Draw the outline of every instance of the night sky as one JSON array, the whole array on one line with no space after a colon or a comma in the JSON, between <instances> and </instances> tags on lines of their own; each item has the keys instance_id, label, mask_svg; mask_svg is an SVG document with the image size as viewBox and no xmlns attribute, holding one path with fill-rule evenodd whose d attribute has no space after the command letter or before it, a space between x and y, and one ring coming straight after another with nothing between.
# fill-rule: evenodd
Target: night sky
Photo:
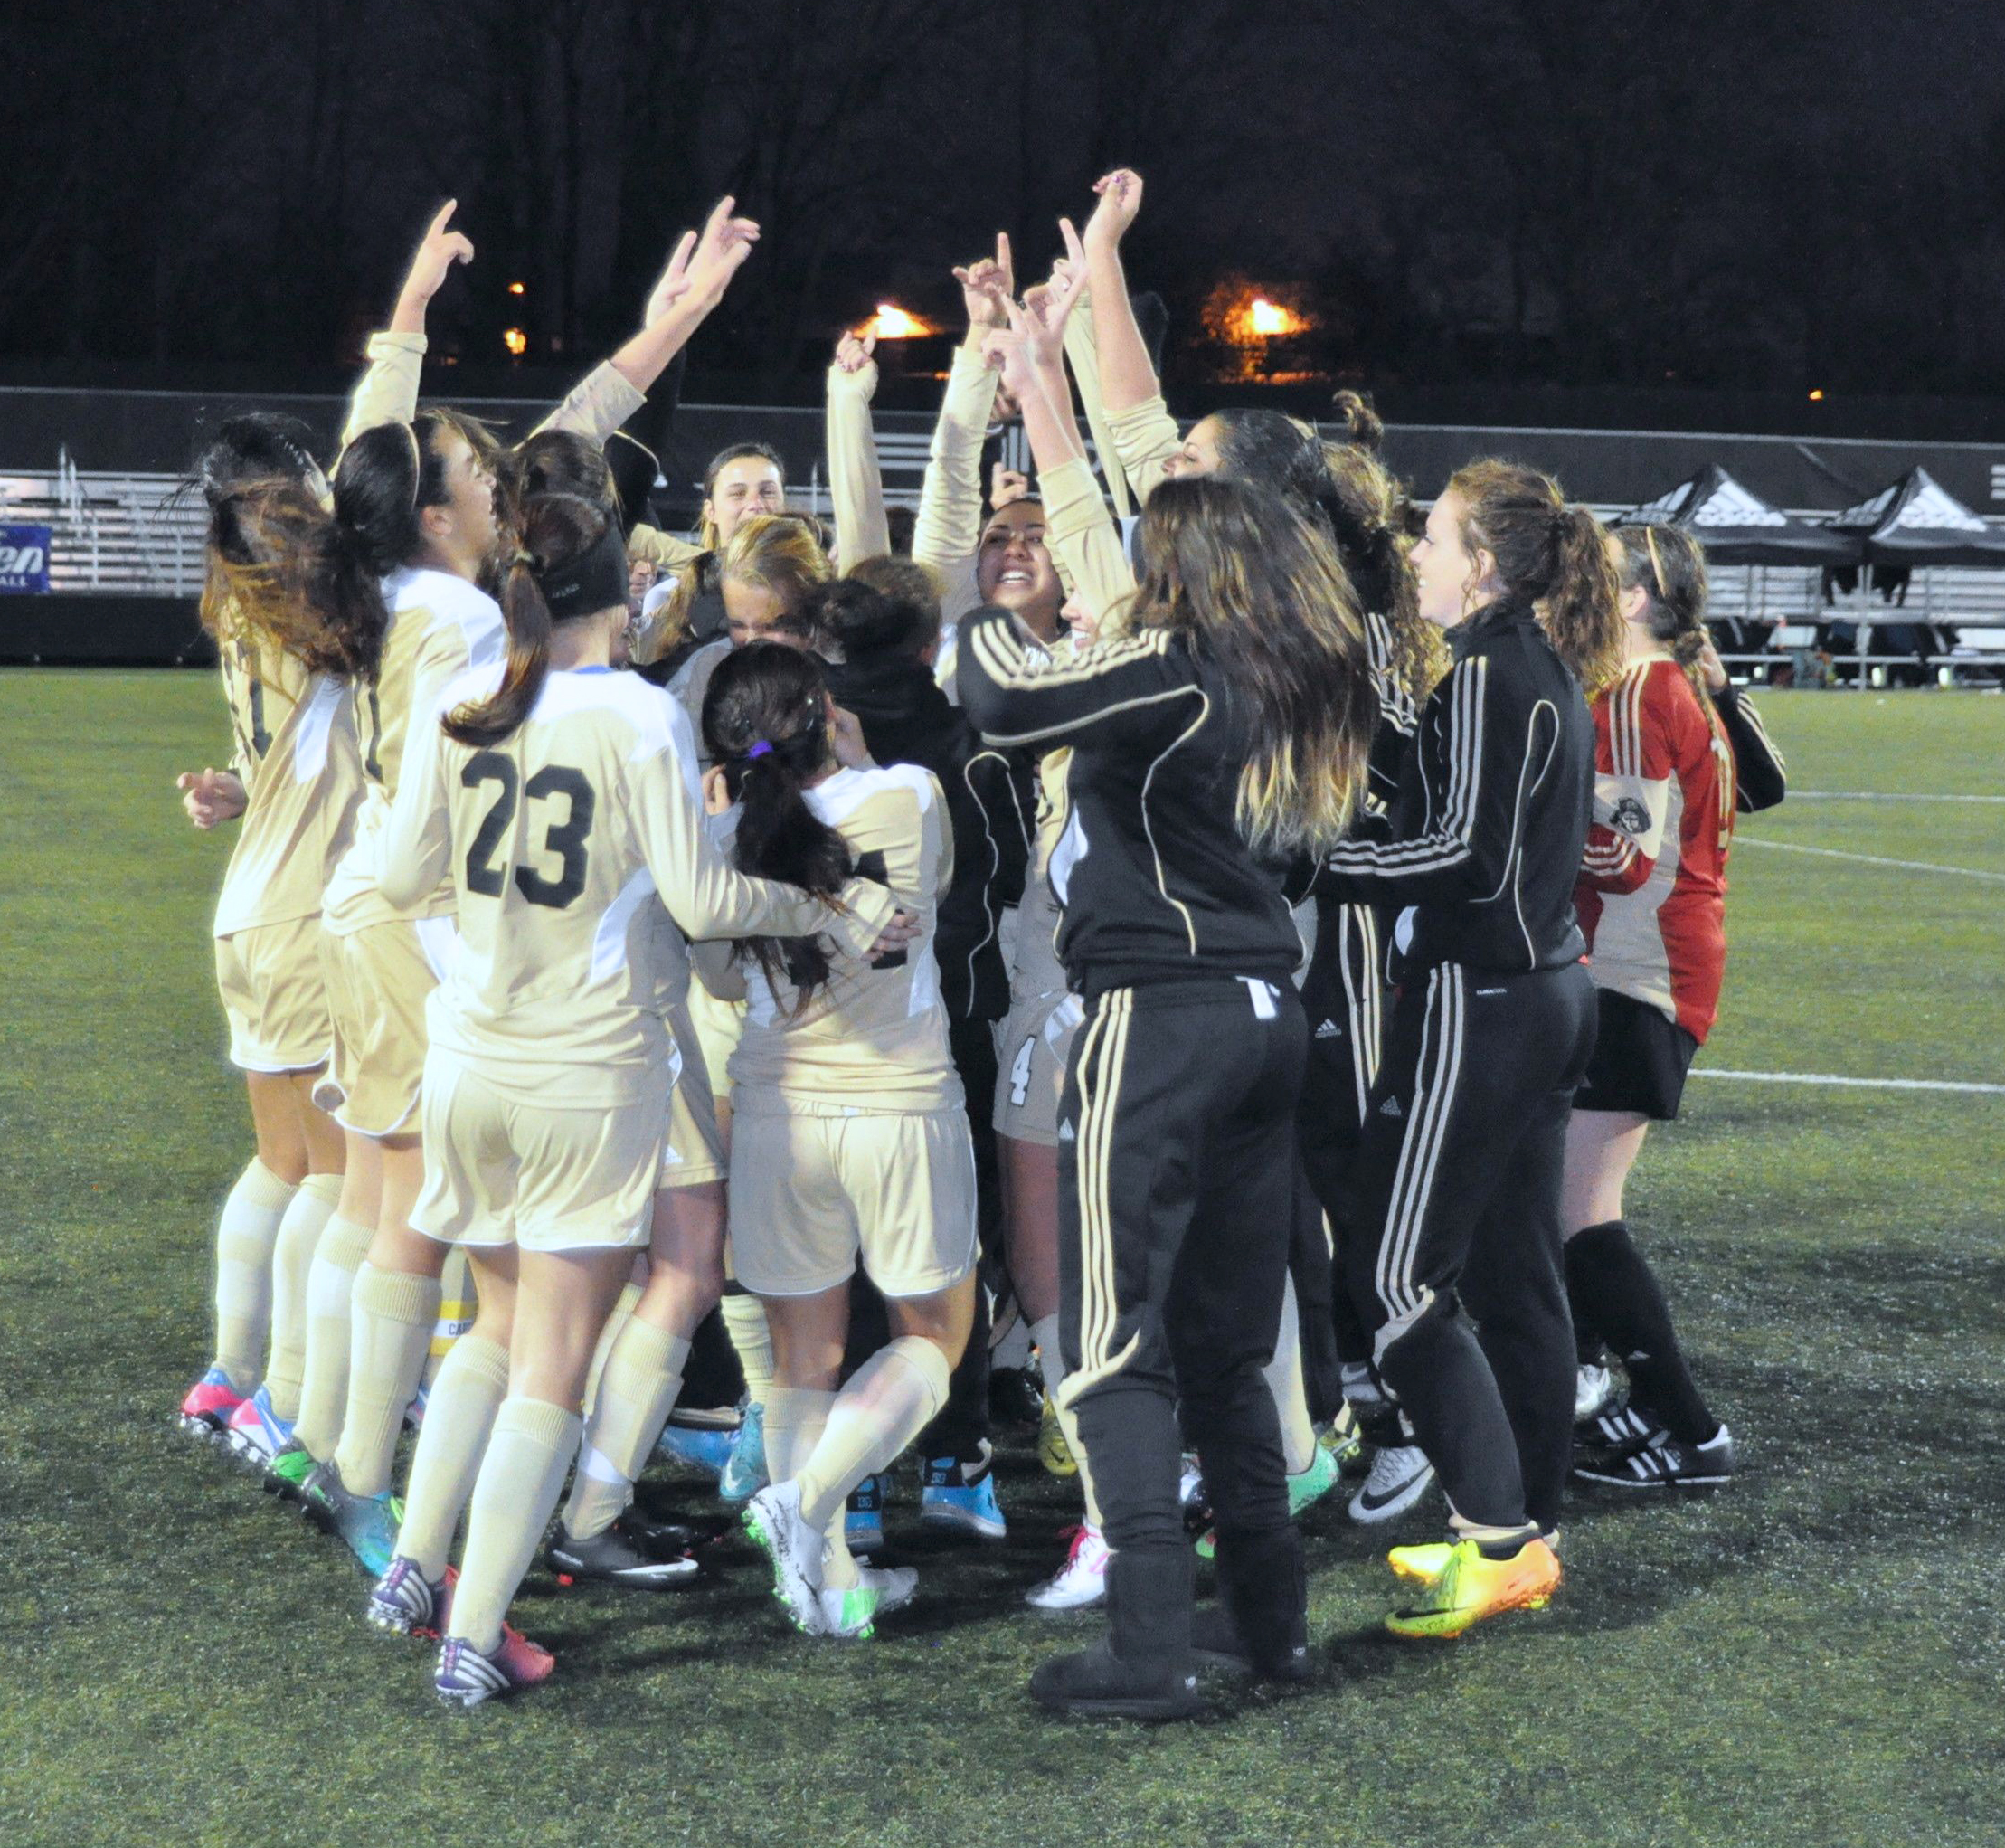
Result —
<instances>
[{"instance_id":1,"label":"night sky","mask_svg":"<svg viewBox=\"0 0 2005 1848\"><path fill-rule=\"evenodd\" d=\"M1537 385L2005 397L2005 7L1941 0L1022 0L980 7L895 0L779 0L752 9L625 0L314 0L35 5L10 32L0 126L10 174L0 204L0 377L57 362L227 362L317 380L354 360L430 205L453 194L481 258L434 306L435 348L475 369L506 364L502 330L523 327L531 363L570 368L610 348L629 328L674 233L727 188L765 225L765 241L695 354L695 372L778 400L808 398L833 334L884 299L947 322L959 309L949 270L1012 229L1025 281L1056 251L1055 214L1090 210L1090 179L1116 162L1145 173L1149 202L1130 246L1130 280L1172 305L1171 383L1196 389L1219 372L1201 307L1223 285L1283 294L1315 321L1288 365L1383 389Z\"/></svg>"}]
</instances>

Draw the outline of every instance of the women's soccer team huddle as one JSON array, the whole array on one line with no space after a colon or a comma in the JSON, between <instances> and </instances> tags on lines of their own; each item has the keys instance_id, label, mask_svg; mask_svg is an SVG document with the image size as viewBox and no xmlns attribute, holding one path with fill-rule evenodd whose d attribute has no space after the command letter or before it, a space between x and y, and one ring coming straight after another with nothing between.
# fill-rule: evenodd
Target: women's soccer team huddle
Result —
<instances>
[{"instance_id":1,"label":"women's soccer team huddle","mask_svg":"<svg viewBox=\"0 0 2005 1848\"><path fill-rule=\"evenodd\" d=\"M757 245L730 199L678 244L633 337L517 444L418 394L428 302L473 249L440 212L379 334L331 468L303 424L258 414L215 431L197 466L209 518L204 599L236 734L232 767L180 778L194 823L238 827L213 928L219 983L258 1138L217 1226L214 1357L179 1409L356 1553L375 1626L437 1640L436 1692L466 1706L544 1680L554 1661L506 1618L538 1551L564 1577L653 1587L696 1574L690 1531L648 1520L634 1492L657 1448L714 1469L798 1630L857 1639L918 1595L913 1570L875 1564L892 1464L917 1446L926 1521L980 1538L1004 1533L988 1442L990 1344L1014 1323L1043 1378L1041 1461L1080 1486L1083 1516L1034 1606L1105 1609L1105 1635L1038 1666L1030 1691L1049 1710L1167 1719L1202 1711L1201 1671L1297 1682L1310 1676L1301 1513L1353 1474L1352 1519L1391 1522L1440 1487L1444 1537L1393 1549L1395 1635L1440 1638L1555 1594L1567 1477L1641 1493L1729 1478L1733 1442L1699 1392L1622 1201L1649 1123L1671 1119L1722 981L1724 868L1736 812L1782 800L1783 765L1707 640L1704 557L1683 529L1598 523L1531 469L1473 460L1420 514L1378 459L1378 420L1346 392L1340 441L1272 410L1219 410L1179 434L1121 256L1143 183L1113 172L1046 281L1019 291L1008 246L956 273L968 307L914 519L885 506L871 430L872 343L846 336L828 376L832 527L790 509L780 459L745 442L712 461L694 543L642 523L657 460L628 426ZM999 428L1035 469L983 469Z\"/></svg>"}]
</instances>

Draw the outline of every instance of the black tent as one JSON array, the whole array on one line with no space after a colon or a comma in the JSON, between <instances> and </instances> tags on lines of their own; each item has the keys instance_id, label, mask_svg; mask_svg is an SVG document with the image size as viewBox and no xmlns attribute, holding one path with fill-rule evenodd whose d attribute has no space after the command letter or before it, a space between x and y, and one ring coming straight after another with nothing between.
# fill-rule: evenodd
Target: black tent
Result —
<instances>
[{"instance_id":1,"label":"black tent","mask_svg":"<svg viewBox=\"0 0 2005 1848\"><path fill-rule=\"evenodd\" d=\"M1831 568L1858 564L1861 556L1858 538L1825 526L1797 519L1766 503L1718 465L1709 465L1669 492L1621 516L1616 524L1668 523L1689 529L1703 545L1709 563L1717 565L1787 565Z\"/></svg>"},{"instance_id":2,"label":"black tent","mask_svg":"<svg viewBox=\"0 0 2005 1848\"><path fill-rule=\"evenodd\" d=\"M1915 567L1936 565L2005 568L2005 529L1991 526L1947 491L1922 468L1915 467L1873 498L1831 517L1831 530L1863 546L1867 563L1877 565Z\"/></svg>"}]
</instances>

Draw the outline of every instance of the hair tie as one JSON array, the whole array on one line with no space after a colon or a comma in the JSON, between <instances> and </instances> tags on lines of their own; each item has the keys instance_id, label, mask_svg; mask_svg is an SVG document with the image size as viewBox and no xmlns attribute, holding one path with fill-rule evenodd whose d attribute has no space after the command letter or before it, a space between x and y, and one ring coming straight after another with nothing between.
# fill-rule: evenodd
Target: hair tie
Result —
<instances>
[{"instance_id":1,"label":"hair tie","mask_svg":"<svg viewBox=\"0 0 2005 1848\"><path fill-rule=\"evenodd\" d=\"M758 740L752 744L745 754L748 761L754 760L772 753L774 747L771 743L764 740Z\"/></svg>"},{"instance_id":2,"label":"hair tie","mask_svg":"<svg viewBox=\"0 0 2005 1848\"><path fill-rule=\"evenodd\" d=\"M511 561L511 565L534 571L535 567L535 561L532 553L525 547L517 546Z\"/></svg>"}]
</instances>

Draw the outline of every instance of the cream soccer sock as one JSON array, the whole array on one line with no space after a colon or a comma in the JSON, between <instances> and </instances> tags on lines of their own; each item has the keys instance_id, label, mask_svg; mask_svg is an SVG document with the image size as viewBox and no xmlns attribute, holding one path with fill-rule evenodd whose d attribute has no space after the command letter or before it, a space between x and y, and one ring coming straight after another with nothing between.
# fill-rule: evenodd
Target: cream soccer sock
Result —
<instances>
[{"instance_id":1,"label":"cream soccer sock","mask_svg":"<svg viewBox=\"0 0 2005 1848\"><path fill-rule=\"evenodd\" d=\"M819 1443L837 1394L825 1389L784 1387L771 1384L765 1404L764 1440L770 1476L775 1483L795 1479ZM847 1548L839 1518L825 1524L822 1583L838 1588L856 1584L856 1568Z\"/></svg>"},{"instance_id":2,"label":"cream soccer sock","mask_svg":"<svg viewBox=\"0 0 2005 1848\"><path fill-rule=\"evenodd\" d=\"M373 1228L336 1213L328 1219L314 1255L307 1288L307 1332L299 1408L294 1436L318 1461L330 1458L339 1439L345 1405L350 1352L351 1305L355 1275L374 1239Z\"/></svg>"},{"instance_id":3,"label":"cream soccer sock","mask_svg":"<svg viewBox=\"0 0 2005 1848\"><path fill-rule=\"evenodd\" d=\"M1280 1332L1272 1358L1263 1371L1279 1417L1286 1471L1292 1476L1306 1471L1315 1460L1316 1436L1308 1408L1300 1350L1299 1310L1291 1276L1285 1281Z\"/></svg>"},{"instance_id":4,"label":"cream soccer sock","mask_svg":"<svg viewBox=\"0 0 2005 1848\"><path fill-rule=\"evenodd\" d=\"M280 1225L296 1191L254 1156L234 1184L222 1207L217 1225L214 1298L216 1341L214 1363L227 1374L235 1391L248 1396L258 1382L270 1313L273 1250Z\"/></svg>"},{"instance_id":5,"label":"cream soccer sock","mask_svg":"<svg viewBox=\"0 0 2005 1848\"><path fill-rule=\"evenodd\" d=\"M753 1405L765 1405L773 1388L774 1360L771 1333L763 1307L756 1294L731 1292L722 1296L720 1308L744 1377L748 1399Z\"/></svg>"},{"instance_id":6,"label":"cream soccer sock","mask_svg":"<svg viewBox=\"0 0 2005 1848\"><path fill-rule=\"evenodd\" d=\"M1102 1526L1088 1457L1074 1410L1061 1401L1059 1388L1066 1374L1059 1345L1059 1316L1055 1312L1031 1324L1031 1337L1036 1347L1045 1395L1051 1400L1069 1449L1079 1467L1086 1524L1097 1533Z\"/></svg>"},{"instance_id":7,"label":"cream soccer sock","mask_svg":"<svg viewBox=\"0 0 2005 1848\"><path fill-rule=\"evenodd\" d=\"M497 1646L506 1611L544 1535L577 1446L582 1425L581 1416L553 1403L512 1394L500 1406L471 1496L467 1543L451 1606L449 1635L488 1654Z\"/></svg>"},{"instance_id":8,"label":"cream soccer sock","mask_svg":"<svg viewBox=\"0 0 2005 1848\"><path fill-rule=\"evenodd\" d=\"M357 1272L354 1293L347 1405L335 1460L343 1487L355 1495L375 1496L388 1491L401 1420L420 1382L441 1293L438 1278L380 1269L365 1262Z\"/></svg>"},{"instance_id":9,"label":"cream soccer sock","mask_svg":"<svg viewBox=\"0 0 2005 1848\"><path fill-rule=\"evenodd\" d=\"M941 1408L948 1392L950 1369L940 1347L922 1337L903 1336L894 1339L871 1357L837 1394L818 1443L796 1474L800 1485L802 1518L814 1527L826 1530L842 1512L847 1494L864 1476L887 1467Z\"/></svg>"},{"instance_id":10,"label":"cream soccer sock","mask_svg":"<svg viewBox=\"0 0 2005 1848\"><path fill-rule=\"evenodd\" d=\"M601 1329L589 1369L582 1402L588 1417L595 1407L604 1368L613 1347L643 1294L641 1285L630 1281L622 1287Z\"/></svg>"},{"instance_id":11,"label":"cream soccer sock","mask_svg":"<svg viewBox=\"0 0 2005 1848\"><path fill-rule=\"evenodd\" d=\"M270 1353L264 1380L274 1416L288 1422L298 1417L307 1341L309 1278L317 1245L339 1199L343 1180L339 1174L308 1174L287 1207L273 1246Z\"/></svg>"},{"instance_id":12,"label":"cream soccer sock","mask_svg":"<svg viewBox=\"0 0 2005 1848\"><path fill-rule=\"evenodd\" d=\"M509 1350L483 1336L468 1334L457 1339L434 1380L408 1481L404 1514L396 1542L397 1552L416 1561L428 1583L439 1583L449 1563L453 1535L474 1485L497 1411L507 1393Z\"/></svg>"},{"instance_id":13,"label":"cream soccer sock","mask_svg":"<svg viewBox=\"0 0 2005 1848\"><path fill-rule=\"evenodd\" d=\"M627 1319L606 1359L563 1524L572 1539L586 1539L604 1531L629 1504L632 1488L678 1395L690 1343L633 1314Z\"/></svg>"}]
</instances>

